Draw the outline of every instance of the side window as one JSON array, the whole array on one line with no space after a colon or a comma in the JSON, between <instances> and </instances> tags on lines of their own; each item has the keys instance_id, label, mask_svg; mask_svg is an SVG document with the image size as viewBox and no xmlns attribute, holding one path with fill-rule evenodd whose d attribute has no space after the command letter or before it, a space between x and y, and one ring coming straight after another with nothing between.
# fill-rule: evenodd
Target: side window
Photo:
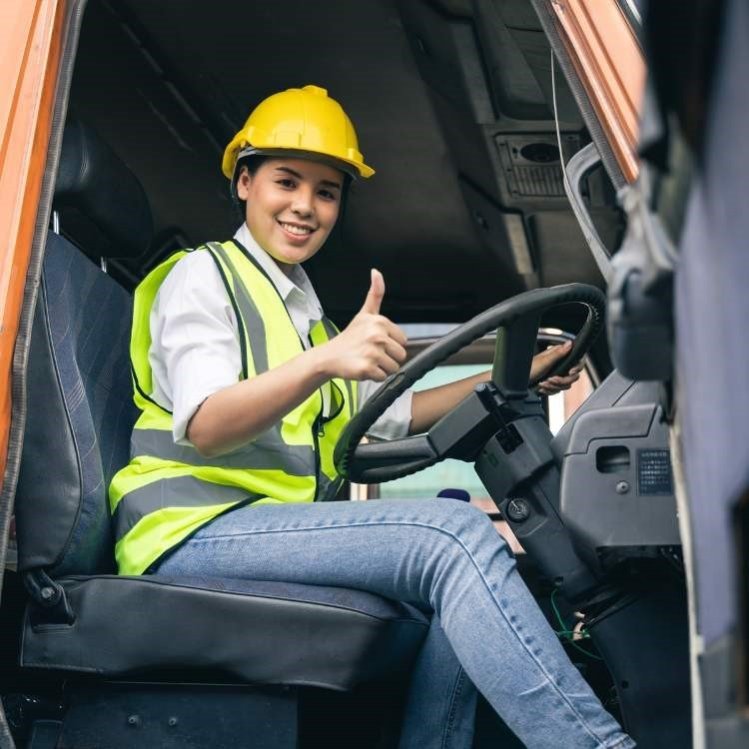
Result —
<instances>
[{"instance_id":1,"label":"side window","mask_svg":"<svg viewBox=\"0 0 749 749\"><path fill-rule=\"evenodd\" d=\"M556 434L563 425L582 404L592 392L594 387L588 372L584 369L578 381L571 386L569 390L555 394L547 399L547 408L549 427L552 434Z\"/></svg>"}]
</instances>

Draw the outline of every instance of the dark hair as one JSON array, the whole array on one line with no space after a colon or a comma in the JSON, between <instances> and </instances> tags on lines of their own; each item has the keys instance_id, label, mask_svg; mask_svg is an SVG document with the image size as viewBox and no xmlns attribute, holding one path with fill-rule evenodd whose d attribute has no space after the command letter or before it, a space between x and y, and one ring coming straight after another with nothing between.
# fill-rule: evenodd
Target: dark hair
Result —
<instances>
[{"instance_id":1,"label":"dark hair","mask_svg":"<svg viewBox=\"0 0 749 749\"><path fill-rule=\"evenodd\" d=\"M251 176L254 176L265 161L270 157L262 155L251 155L242 157L238 160L234 171L234 175L230 187L233 203L239 218L243 223L246 218L246 202L238 197L237 190L237 184L242 167L245 167ZM349 174L342 172L343 178L338 216L336 226L341 225L350 187L353 180Z\"/></svg>"},{"instance_id":2,"label":"dark hair","mask_svg":"<svg viewBox=\"0 0 749 749\"><path fill-rule=\"evenodd\" d=\"M236 187L242 167L246 168L251 176L254 176L262 164L268 157L260 155L250 155L242 157L238 160L235 168L230 188L233 204L242 222L244 222L246 217L246 201L239 199Z\"/></svg>"}]
</instances>

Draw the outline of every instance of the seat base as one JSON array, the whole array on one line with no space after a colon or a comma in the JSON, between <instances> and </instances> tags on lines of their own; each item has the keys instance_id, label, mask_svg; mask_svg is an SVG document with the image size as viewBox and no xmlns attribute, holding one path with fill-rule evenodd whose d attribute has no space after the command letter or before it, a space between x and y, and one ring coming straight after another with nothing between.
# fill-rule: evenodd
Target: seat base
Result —
<instances>
[{"instance_id":1,"label":"seat base","mask_svg":"<svg viewBox=\"0 0 749 749\"><path fill-rule=\"evenodd\" d=\"M252 684L310 686L347 691L363 683L408 673L429 626L428 618L414 607L355 590L285 583L204 578L175 578L157 575L136 577L108 576L66 578L60 581L75 617L70 625L45 621L44 610L31 604L24 615L20 666L83 673L113 678L131 675L190 672L193 676L203 674Z\"/></svg>"},{"instance_id":2,"label":"seat base","mask_svg":"<svg viewBox=\"0 0 749 749\"><path fill-rule=\"evenodd\" d=\"M109 749L133 749L137 747L159 747L163 749L183 749L187 747L210 747L214 749L233 749L250 744L258 749L295 749L298 745L297 714L297 690L278 687L255 688L235 686L116 683L92 682L73 686L66 694L67 708L62 722L39 721L34 725L29 746L33 749L61 746L80 747L94 747L105 746Z\"/></svg>"}]
</instances>

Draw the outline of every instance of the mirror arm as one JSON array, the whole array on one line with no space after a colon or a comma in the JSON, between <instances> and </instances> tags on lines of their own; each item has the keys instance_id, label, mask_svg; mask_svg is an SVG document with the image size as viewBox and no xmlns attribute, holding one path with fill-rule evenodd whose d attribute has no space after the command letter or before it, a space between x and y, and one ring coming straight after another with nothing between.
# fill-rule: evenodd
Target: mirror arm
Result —
<instances>
[{"instance_id":1,"label":"mirror arm","mask_svg":"<svg viewBox=\"0 0 749 749\"><path fill-rule=\"evenodd\" d=\"M566 193L592 255L604 279L608 282L611 277L611 257L602 240L593 222L584 200L583 193L583 181L587 174L596 166L601 163L601 157L594 143L590 143L572 156L564 168L567 179L563 180Z\"/></svg>"}]
</instances>

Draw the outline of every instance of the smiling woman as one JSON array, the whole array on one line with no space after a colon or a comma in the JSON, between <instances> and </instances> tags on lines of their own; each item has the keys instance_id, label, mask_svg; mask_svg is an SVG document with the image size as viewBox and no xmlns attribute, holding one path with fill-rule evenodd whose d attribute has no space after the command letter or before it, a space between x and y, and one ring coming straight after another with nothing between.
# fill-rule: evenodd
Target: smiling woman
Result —
<instances>
[{"instance_id":1,"label":"smiling woman","mask_svg":"<svg viewBox=\"0 0 749 749\"><path fill-rule=\"evenodd\" d=\"M286 123L287 109L268 127L296 146L285 154L276 141L270 153L251 139L260 136L247 124L245 147L237 152L237 137L228 147L223 169L245 209L245 220L232 241L172 256L149 274L136 288L132 345L137 404L142 412L133 430L131 463L115 475L110 489L119 573L275 579L356 588L393 599L417 603L432 613L427 641L418 656L401 738L402 747L431 746L447 731L456 749L471 747L477 688L529 746L552 748L564 731L563 745L593 748L633 746L567 658L519 575L507 546L480 510L438 498L418 507L403 499L370 503L323 503L337 495L343 480L333 456L341 433L376 384L398 371L406 356L404 331L379 312L386 289L381 273L373 269L370 289L358 314L341 333L327 320L301 264L319 251L337 221L344 182L353 158L364 176L360 153L352 146L343 152L315 135L326 122L317 105L331 103L323 89L310 86L273 95L267 102L283 97L296 116ZM418 393L405 392L384 411L376 426L391 438L429 429L490 375L486 372ZM503 663L493 662L472 630L472 616L481 608L492 642L503 642ZM569 345L537 354L529 377L539 375L568 355ZM553 716L554 736L526 717L528 709ZM493 672L502 667L513 688L497 684ZM557 379L578 379L575 371L540 383L554 390ZM241 156L263 160L242 166ZM338 122L350 123L341 110Z\"/></svg>"}]
</instances>

